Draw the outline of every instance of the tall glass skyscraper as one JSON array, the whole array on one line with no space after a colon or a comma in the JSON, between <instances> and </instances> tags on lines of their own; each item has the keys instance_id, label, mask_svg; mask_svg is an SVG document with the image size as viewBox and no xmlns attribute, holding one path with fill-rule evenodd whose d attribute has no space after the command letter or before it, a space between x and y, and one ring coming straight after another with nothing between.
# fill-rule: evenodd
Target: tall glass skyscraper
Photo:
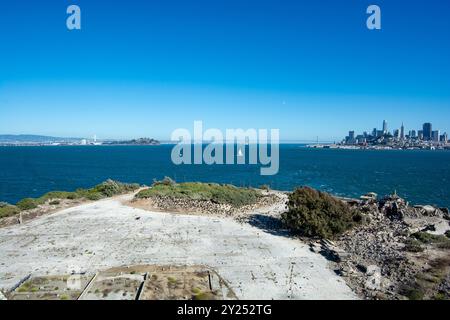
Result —
<instances>
[{"instance_id":1,"label":"tall glass skyscraper","mask_svg":"<svg viewBox=\"0 0 450 320\"><path fill-rule=\"evenodd\" d=\"M386 134L388 130L387 121L385 120L383 120L383 129L382 129L384 134Z\"/></svg>"},{"instance_id":2,"label":"tall glass skyscraper","mask_svg":"<svg viewBox=\"0 0 450 320\"><path fill-rule=\"evenodd\" d=\"M432 124L430 123L424 123L423 126L423 139L426 140L431 140L432 138Z\"/></svg>"}]
</instances>

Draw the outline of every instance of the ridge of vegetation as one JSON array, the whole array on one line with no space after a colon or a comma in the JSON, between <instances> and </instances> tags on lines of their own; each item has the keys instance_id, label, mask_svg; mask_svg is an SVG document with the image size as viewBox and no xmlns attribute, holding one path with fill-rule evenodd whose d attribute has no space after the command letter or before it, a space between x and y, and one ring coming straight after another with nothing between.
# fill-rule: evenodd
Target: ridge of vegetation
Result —
<instances>
[{"instance_id":1,"label":"ridge of vegetation","mask_svg":"<svg viewBox=\"0 0 450 320\"><path fill-rule=\"evenodd\" d=\"M237 208L257 203L261 196L260 191L250 188L241 188L227 184L205 183L197 182L177 183L171 179L166 177L163 181L154 181L152 187L141 191L136 195L136 199L145 199L157 197L166 197L174 199L181 199L207 201L218 204L227 204Z\"/></svg>"},{"instance_id":2,"label":"ridge of vegetation","mask_svg":"<svg viewBox=\"0 0 450 320\"><path fill-rule=\"evenodd\" d=\"M59 204L59 200L74 200L79 199L94 200L98 200L137 190L141 186L138 184L133 184L123 183L109 179L108 180L89 189L78 189L72 192L62 191L51 191L38 198L26 198L19 201L15 206L7 203L0 203L0 219L18 214L22 211L31 210L47 203Z\"/></svg>"}]
</instances>

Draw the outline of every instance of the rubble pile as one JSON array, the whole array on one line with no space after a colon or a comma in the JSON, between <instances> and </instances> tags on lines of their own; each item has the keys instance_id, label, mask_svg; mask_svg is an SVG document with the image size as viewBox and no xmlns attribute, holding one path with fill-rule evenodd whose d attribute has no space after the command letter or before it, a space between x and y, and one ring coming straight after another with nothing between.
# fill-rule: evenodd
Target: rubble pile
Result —
<instances>
[{"instance_id":1,"label":"rubble pile","mask_svg":"<svg viewBox=\"0 0 450 320\"><path fill-rule=\"evenodd\" d=\"M417 254L413 255L405 249L407 243L411 240L411 235L417 232L431 232L435 234L445 234L450 228L448 211L430 206L411 206L403 199L394 193L378 201L376 195L372 194L361 197L361 201L348 202L365 214L366 222L341 236L333 243L322 243L323 250L331 252L335 255L337 271L346 277L351 287L361 295L368 298L392 299L403 298L401 291L405 284L414 282L417 275L424 270L423 264L418 263Z\"/></svg>"},{"instance_id":2,"label":"rubble pile","mask_svg":"<svg viewBox=\"0 0 450 320\"><path fill-rule=\"evenodd\" d=\"M253 211L259 208L273 205L280 201L276 195L268 193L260 197L257 203L240 207L236 207L229 204L216 203L209 201L189 199L179 198L167 196L154 196L144 201L149 201L152 208L161 211L172 211L188 213L199 213L208 215L229 216L234 216Z\"/></svg>"}]
</instances>

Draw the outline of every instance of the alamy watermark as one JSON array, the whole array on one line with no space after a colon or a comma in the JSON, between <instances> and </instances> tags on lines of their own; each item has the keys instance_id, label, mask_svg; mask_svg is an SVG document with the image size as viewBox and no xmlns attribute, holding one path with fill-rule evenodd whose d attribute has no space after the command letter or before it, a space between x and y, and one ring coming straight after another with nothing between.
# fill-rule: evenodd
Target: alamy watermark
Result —
<instances>
[{"instance_id":1,"label":"alamy watermark","mask_svg":"<svg viewBox=\"0 0 450 320\"><path fill-rule=\"evenodd\" d=\"M81 30L81 8L77 5L70 5L65 12L69 15L66 20L66 25L69 30ZM377 5L371 5L367 7L366 13L370 15L366 21L366 25L369 30L381 30L381 8Z\"/></svg>"},{"instance_id":2,"label":"alamy watermark","mask_svg":"<svg viewBox=\"0 0 450 320\"><path fill-rule=\"evenodd\" d=\"M205 164L210 165L230 165L234 164L241 165L247 164L254 165L261 165L260 172L261 175L276 175L279 170L279 129L226 129L225 133L218 129L211 128L204 131L202 121L194 121L193 135L188 129L181 128L174 130L171 136L171 140L177 143L172 150L171 155L172 162L177 165Z\"/></svg>"},{"instance_id":3,"label":"alamy watermark","mask_svg":"<svg viewBox=\"0 0 450 320\"><path fill-rule=\"evenodd\" d=\"M68 30L80 30L81 28L81 10L79 6L75 5L71 5L67 8L66 13L70 15L67 17L66 24Z\"/></svg>"},{"instance_id":4,"label":"alamy watermark","mask_svg":"<svg viewBox=\"0 0 450 320\"><path fill-rule=\"evenodd\" d=\"M370 30L381 30L381 10L379 6L375 5L371 5L366 9L367 14L370 14L366 22L367 28Z\"/></svg>"}]
</instances>

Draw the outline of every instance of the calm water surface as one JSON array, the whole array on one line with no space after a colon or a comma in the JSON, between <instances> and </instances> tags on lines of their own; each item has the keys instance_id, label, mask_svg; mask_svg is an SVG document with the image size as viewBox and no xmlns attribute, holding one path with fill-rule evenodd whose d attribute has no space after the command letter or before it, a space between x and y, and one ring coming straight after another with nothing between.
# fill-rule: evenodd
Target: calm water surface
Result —
<instances>
[{"instance_id":1,"label":"calm water surface","mask_svg":"<svg viewBox=\"0 0 450 320\"><path fill-rule=\"evenodd\" d=\"M269 183L273 189L290 190L297 186L306 185L339 195L351 197L358 197L364 193L372 191L382 195L396 191L414 204L435 204L441 206L450 207L450 151L386 151L307 149L299 145L280 145L280 170L278 175L266 177L259 175L259 167L247 165L226 165L212 166L202 165L174 166L169 159L172 146L132 146L40 147L0 147L0 200L14 203L25 197L37 197L51 190L71 190L90 187L110 178L126 182L134 182L150 184L154 178L160 179L168 175L180 182L191 181L230 183L241 186L258 186Z\"/></svg>"}]
</instances>

